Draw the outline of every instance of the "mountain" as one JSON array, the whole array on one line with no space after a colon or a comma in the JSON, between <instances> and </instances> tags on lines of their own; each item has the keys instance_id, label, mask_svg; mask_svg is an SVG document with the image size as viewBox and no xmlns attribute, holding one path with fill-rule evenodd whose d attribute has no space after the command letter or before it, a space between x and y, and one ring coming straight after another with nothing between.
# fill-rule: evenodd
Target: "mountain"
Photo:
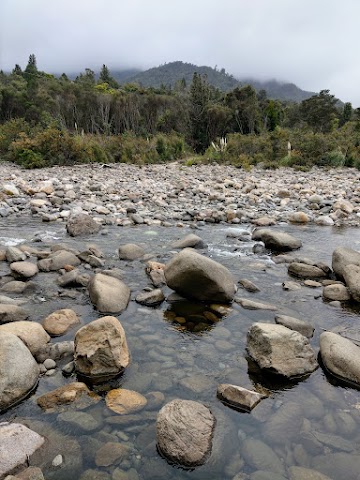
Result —
<instances>
[{"instance_id":1,"label":"mountain","mask_svg":"<svg viewBox=\"0 0 360 480\"><path fill-rule=\"evenodd\" d=\"M299 102L310 97L316 93L302 90L294 84L281 82L276 80L264 81L259 81L255 79L237 79L223 69L220 70L206 66L199 66L189 63L177 61L158 66L145 71L139 71L134 74L127 75L126 72L111 70L112 76L120 83L137 83L146 87L153 87L158 88L162 85L174 87L177 81L185 79L186 85L190 85L194 72L202 75L206 75L209 83L215 87L223 91L229 91L237 87L249 84L253 86L257 91L265 89L269 98L281 100L289 100Z\"/></svg>"}]
</instances>

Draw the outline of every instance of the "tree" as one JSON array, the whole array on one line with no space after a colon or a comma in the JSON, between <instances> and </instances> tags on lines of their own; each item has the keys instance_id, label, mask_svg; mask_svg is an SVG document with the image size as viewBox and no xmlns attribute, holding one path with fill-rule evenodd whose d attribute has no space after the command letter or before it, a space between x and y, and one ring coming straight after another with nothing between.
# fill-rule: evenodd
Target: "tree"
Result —
<instances>
[{"instance_id":1,"label":"tree","mask_svg":"<svg viewBox=\"0 0 360 480\"><path fill-rule=\"evenodd\" d=\"M196 152L200 153L205 151L209 143L207 127L208 120L207 115L207 110L210 100L210 89L206 78L194 72L192 82L190 88L190 116L191 136L194 148Z\"/></svg>"},{"instance_id":2,"label":"tree","mask_svg":"<svg viewBox=\"0 0 360 480\"><path fill-rule=\"evenodd\" d=\"M330 94L328 90L323 90L318 94L313 96L301 102L300 109L302 119L316 132L328 133L332 131L336 125L336 121L338 117L338 111L336 105L338 100L335 96Z\"/></svg>"},{"instance_id":3,"label":"tree","mask_svg":"<svg viewBox=\"0 0 360 480\"><path fill-rule=\"evenodd\" d=\"M119 88L119 85L113 77L112 77L108 68L105 64L103 64L99 76L98 84L106 83L112 88Z\"/></svg>"},{"instance_id":4,"label":"tree","mask_svg":"<svg viewBox=\"0 0 360 480\"><path fill-rule=\"evenodd\" d=\"M349 102L346 102L344 105L342 113L340 119L339 125L342 126L346 123L350 121L352 118L353 111L352 106L353 105Z\"/></svg>"},{"instance_id":5,"label":"tree","mask_svg":"<svg viewBox=\"0 0 360 480\"><path fill-rule=\"evenodd\" d=\"M12 71L12 75L22 75L22 73L23 73L21 68L17 63Z\"/></svg>"},{"instance_id":6,"label":"tree","mask_svg":"<svg viewBox=\"0 0 360 480\"><path fill-rule=\"evenodd\" d=\"M257 124L259 115L259 108L257 95L255 90L252 86L248 85L241 88L237 87L227 95L225 100L227 105L233 112L233 130L245 134L252 134L256 132L258 128Z\"/></svg>"},{"instance_id":7,"label":"tree","mask_svg":"<svg viewBox=\"0 0 360 480\"><path fill-rule=\"evenodd\" d=\"M30 54L29 58L28 63L24 71L24 77L27 83L27 87L29 99L31 102L32 98L36 95L36 93L38 86L38 74L37 63L36 58L34 54Z\"/></svg>"}]
</instances>

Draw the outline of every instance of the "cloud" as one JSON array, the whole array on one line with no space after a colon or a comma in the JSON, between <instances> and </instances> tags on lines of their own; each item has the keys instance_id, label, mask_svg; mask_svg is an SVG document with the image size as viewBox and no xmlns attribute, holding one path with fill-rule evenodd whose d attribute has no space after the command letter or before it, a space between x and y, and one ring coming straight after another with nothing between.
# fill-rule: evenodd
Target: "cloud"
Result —
<instances>
[{"instance_id":1,"label":"cloud","mask_svg":"<svg viewBox=\"0 0 360 480\"><path fill-rule=\"evenodd\" d=\"M305 89L316 91L328 88L337 96L360 107L360 73L353 51L359 43L360 32L357 23L360 16L360 3L356 0L341 2L327 0L239 0L151 0L50 0L0 0L0 67L11 70L16 62L25 66L30 53L35 53L40 68L49 71L79 72L86 67L98 68L104 63L113 68L141 67L145 68L176 60L181 60L203 65L223 67L236 76L279 79L293 82Z\"/></svg>"}]
</instances>

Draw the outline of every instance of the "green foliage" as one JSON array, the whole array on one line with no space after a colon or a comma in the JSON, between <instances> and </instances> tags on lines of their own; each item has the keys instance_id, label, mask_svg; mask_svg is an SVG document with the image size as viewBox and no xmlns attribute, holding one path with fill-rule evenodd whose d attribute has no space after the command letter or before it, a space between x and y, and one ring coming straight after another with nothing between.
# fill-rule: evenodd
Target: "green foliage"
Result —
<instances>
[{"instance_id":1,"label":"green foliage","mask_svg":"<svg viewBox=\"0 0 360 480\"><path fill-rule=\"evenodd\" d=\"M338 115L336 105L339 100L329 93L329 90L323 90L317 95L315 95L301 103L300 110L304 121L316 132L330 133L335 128Z\"/></svg>"}]
</instances>

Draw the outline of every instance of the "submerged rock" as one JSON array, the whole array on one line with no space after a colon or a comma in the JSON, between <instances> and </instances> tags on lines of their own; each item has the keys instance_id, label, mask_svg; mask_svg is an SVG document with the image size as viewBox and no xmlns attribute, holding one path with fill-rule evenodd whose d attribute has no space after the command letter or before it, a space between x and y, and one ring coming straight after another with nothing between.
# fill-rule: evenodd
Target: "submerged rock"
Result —
<instances>
[{"instance_id":1,"label":"submerged rock","mask_svg":"<svg viewBox=\"0 0 360 480\"><path fill-rule=\"evenodd\" d=\"M185 297L201 301L221 302L228 303L232 301L235 293L235 284L234 279L229 270L220 264L204 256L199 254L192 249L186 248L176 255L173 258L165 267L164 273L168 286Z\"/></svg>"},{"instance_id":2,"label":"submerged rock","mask_svg":"<svg viewBox=\"0 0 360 480\"><path fill-rule=\"evenodd\" d=\"M108 392L105 399L107 407L118 414L125 415L140 411L147 405L147 400L144 396L137 392L130 390L120 388L118 389L114 389Z\"/></svg>"},{"instance_id":3,"label":"submerged rock","mask_svg":"<svg viewBox=\"0 0 360 480\"><path fill-rule=\"evenodd\" d=\"M213 432L215 425L215 419L210 410L200 403L188 400L175 399L164 406L159 412L156 425L157 433L157 445L161 453L170 461L184 467L193 467L204 464L211 451Z\"/></svg>"},{"instance_id":4,"label":"submerged rock","mask_svg":"<svg viewBox=\"0 0 360 480\"><path fill-rule=\"evenodd\" d=\"M246 438L242 444L241 450L241 454L245 460L248 465L255 469L271 472L277 474L285 474L285 470L283 465L277 454L270 448L267 444L260 440L251 438Z\"/></svg>"},{"instance_id":5,"label":"submerged rock","mask_svg":"<svg viewBox=\"0 0 360 480\"><path fill-rule=\"evenodd\" d=\"M83 408L98 402L101 398L99 396L89 390L85 384L81 382L74 382L58 388L37 398L37 404L44 410L57 410L66 405L75 403L77 408Z\"/></svg>"}]
</instances>

